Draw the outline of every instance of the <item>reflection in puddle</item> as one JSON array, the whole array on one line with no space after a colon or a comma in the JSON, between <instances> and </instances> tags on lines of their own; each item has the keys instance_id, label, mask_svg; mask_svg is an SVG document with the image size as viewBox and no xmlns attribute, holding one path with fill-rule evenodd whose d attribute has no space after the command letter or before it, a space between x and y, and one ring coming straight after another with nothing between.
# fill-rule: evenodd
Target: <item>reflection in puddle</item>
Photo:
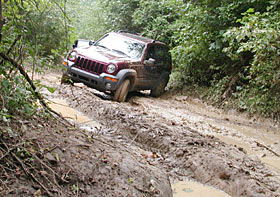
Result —
<instances>
[{"instance_id":1,"label":"reflection in puddle","mask_svg":"<svg viewBox=\"0 0 280 197\"><path fill-rule=\"evenodd\" d=\"M69 107L65 99L52 99L50 104L49 105L52 109L63 116L64 118L69 119L82 126L80 127L83 129L85 129L90 131L101 128L100 127L100 124L95 121L88 119L90 118L84 115L80 112L73 109L74 108Z\"/></svg>"},{"instance_id":2,"label":"reflection in puddle","mask_svg":"<svg viewBox=\"0 0 280 197\"><path fill-rule=\"evenodd\" d=\"M196 182L190 181L180 181L173 185L172 184L173 193L173 197L229 197L229 195L212 187L201 184Z\"/></svg>"}]
</instances>

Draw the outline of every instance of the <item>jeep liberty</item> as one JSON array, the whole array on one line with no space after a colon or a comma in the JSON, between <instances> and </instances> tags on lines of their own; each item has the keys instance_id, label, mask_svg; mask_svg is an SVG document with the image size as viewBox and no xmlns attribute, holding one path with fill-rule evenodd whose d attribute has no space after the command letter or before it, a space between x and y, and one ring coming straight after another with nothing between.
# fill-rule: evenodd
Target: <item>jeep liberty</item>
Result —
<instances>
[{"instance_id":1,"label":"jeep liberty","mask_svg":"<svg viewBox=\"0 0 280 197\"><path fill-rule=\"evenodd\" d=\"M108 33L95 42L91 42L87 47L77 47L72 50L63 61L63 71L61 83L72 82L70 83L81 82L92 88L105 92L110 92L114 95L113 100L120 102L124 102L129 91L147 90L151 90L151 96L158 97L163 93L166 85L167 85L172 68L171 56L169 52L169 47L165 44L161 42L134 34L120 31Z\"/></svg>"}]
</instances>

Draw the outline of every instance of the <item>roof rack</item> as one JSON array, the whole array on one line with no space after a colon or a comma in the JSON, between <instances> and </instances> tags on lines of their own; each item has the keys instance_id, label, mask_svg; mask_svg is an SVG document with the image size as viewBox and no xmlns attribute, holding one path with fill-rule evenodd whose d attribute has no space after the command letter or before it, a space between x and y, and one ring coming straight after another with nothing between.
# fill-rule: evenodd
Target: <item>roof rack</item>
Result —
<instances>
[{"instance_id":1,"label":"roof rack","mask_svg":"<svg viewBox=\"0 0 280 197\"><path fill-rule=\"evenodd\" d=\"M140 35L137 33L125 30L120 30L116 33L132 33L130 34Z\"/></svg>"}]
</instances>

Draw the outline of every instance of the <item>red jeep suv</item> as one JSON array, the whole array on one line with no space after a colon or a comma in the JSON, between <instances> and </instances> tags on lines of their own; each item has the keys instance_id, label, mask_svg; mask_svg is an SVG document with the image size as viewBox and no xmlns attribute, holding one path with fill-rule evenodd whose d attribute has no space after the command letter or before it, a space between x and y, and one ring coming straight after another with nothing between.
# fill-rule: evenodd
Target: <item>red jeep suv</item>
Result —
<instances>
[{"instance_id":1,"label":"red jeep suv","mask_svg":"<svg viewBox=\"0 0 280 197\"><path fill-rule=\"evenodd\" d=\"M91 42L92 45L85 47L78 47L73 49L64 60L63 65L64 67L61 82L63 83L68 81L72 82L81 82L91 87L104 92L110 91L114 95L113 100L120 102L124 102L129 91L146 90L151 90L151 95L158 98L164 91L165 86L167 85L172 68L171 56L169 52L169 47L165 44L161 42L134 34L121 31L106 34L95 42Z\"/></svg>"}]
</instances>

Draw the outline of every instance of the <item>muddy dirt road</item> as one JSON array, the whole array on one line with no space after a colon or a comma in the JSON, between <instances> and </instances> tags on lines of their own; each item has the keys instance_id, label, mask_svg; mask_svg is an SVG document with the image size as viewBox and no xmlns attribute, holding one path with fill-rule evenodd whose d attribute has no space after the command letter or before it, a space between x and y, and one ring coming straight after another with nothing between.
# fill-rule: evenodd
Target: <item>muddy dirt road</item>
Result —
<instances>
[{"instance_id":1,"label":"muddy dirt road","mask_svg":"<svg viewBox=\"0 0 280 197\"><path fill-rule=\"evenodd\" d=\"M232 196L280 196L280 126L268 120L250 118L232 111L227 113L205 104L201 100L182 95L175 95L167 92L159 98L152 98L145 92L129 95L128 102L122 103L113 102L110 96L87 87L82 84L68 85L60 85L59 80L60 74L49 73L42 77L42 83L57 89L54 94L42 89L42 91L51 104L67 105L83 114L70 117L74 122L78 117L87 116L84 120L76 121L79 126L96 137L101 136L110 141L119 143L128 149L132 150L149 165L163 171L168 177L171 183L187 180L192 180L212 186ZM162 193L158 196L169 196Z\"/></svg>"}]
</instances>

